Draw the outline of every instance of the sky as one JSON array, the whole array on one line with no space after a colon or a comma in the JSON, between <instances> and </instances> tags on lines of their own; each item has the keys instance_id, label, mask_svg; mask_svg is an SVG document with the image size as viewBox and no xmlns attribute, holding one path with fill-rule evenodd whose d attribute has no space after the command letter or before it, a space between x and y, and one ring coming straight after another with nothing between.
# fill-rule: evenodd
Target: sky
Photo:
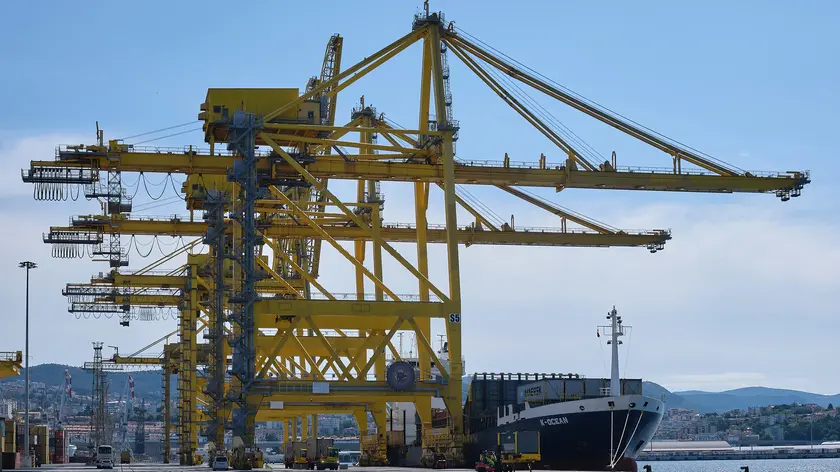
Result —
<instances>
[{"instance_id":1,"label":"sky","mask_svg":"<svg viewBox=\"0 0 840 472\"><path fill-rule=\"evenodd\" d=\"M460 247L466 372L577 372L593 377L608 375L608 348L595 330L614 305L632 328L622 347L622 374L654 381L670 389L715 391L757 385L832 394L840 392L837 294L840 258L836 145L840 44L836 27L840 5L830 1L666 2L510 2L437 0L430 5L463 30L582 95L742 169L771 171L810 170L813 180L800 198L783 203L773 195L713 195L595 190L536 191L543 197L619 228L670 229L674 233L665 250L654 255L641 248ZM96 202L38 202L18 174L33 159L51 159L57 144L94 142L96 120L109 140L194 121L208 87L301 87L319 70L328 36L339 32L344 38L345 69L409 31L421 1L328 3L315 10L307 2L251 2L240 8L229 2L0 2L0 92L6 112L0 115L0 270L5 308L0 325L0 351L24 348L24 274L16 263L27 258L40 264L31 275L31 362L79 364L90 359L92 340L132 352L176 329L173 318L120 327L116 319L75 319L60 291L66 282L85 282L108 265L83 259L54 259L40 237L52 225L64 225L70 215L98 213ZM541 152L553 163L562 160L561 152L519 117L450 54L455 116L461 123L457 152L461 159L537 161ZM341 93L337 121L346 120L361 96L396 123L413 128L418 113L420 53L416 45ZM543 96L539 102L605 157L616 150L619 165L668 167L669 157ZM140 215L183 214L162 176L124 176ZM504 219L515 214L516 226L557 227L560 220L492 188L472 187L468 190ZM386 221L412 222L413 206L409 186L384 183ZM321 281L334 292L353 292L352 271L334 250L325 252ZM399 293L416 292L416 284L393 260L385 259L386 281ZM431 250L431 280L446 287L445 249L437 246ZM161 147L201 143L202 134L194 131L147 143ZM433 194L430 222L443 223L441 195ZM132 143L196 128L199 124L127 141ZM338 194L348 198L349 183L330 183ZM140 268L150 261L133 254L130 268ZM397 246L412 261L412 246ZM143 253L152 239L136 239Z\"/></svg>"}]
</instances>

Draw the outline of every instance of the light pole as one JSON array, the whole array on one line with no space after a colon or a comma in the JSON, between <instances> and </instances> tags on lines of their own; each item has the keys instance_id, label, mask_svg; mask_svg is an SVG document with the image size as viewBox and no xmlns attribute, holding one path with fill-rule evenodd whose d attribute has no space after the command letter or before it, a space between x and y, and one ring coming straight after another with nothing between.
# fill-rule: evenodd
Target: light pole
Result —
<instances>
[{"instance_id":1,"label":"light pole","mask_svg":"<svg viewBox=\"0 0 840 472\"><path fill-rule=\"evenodd\" d=\"M30 416L30 393L29 348L29 271L37 267L36 263L29 261L19 262L19 268L26 268L26 288L25 333L25 414L24 437L24 448L25 462L28 468L32 462L30 455L29 416Z\"/></svg>"}]
</instances>

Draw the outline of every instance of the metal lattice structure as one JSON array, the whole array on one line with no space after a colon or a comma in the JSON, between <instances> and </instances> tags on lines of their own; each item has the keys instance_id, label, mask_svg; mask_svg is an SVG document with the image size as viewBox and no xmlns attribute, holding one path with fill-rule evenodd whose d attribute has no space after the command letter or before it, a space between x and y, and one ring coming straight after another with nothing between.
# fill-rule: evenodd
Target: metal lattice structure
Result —
<instances>
[{"instance_id":1,"label":"metal lattice structure","mask_svg":"<svg viewBox=\"0 0 840 472\"><path fill-rule=\"evenodd\" d=\"M90 372L92 376L91 419L90 447L97 448L101 445L112 443L114 430L108 416L106 407L107 403L108 389L107 373L111 371L122 371L121 367L109 362L104 362L102 356L103 342L93 342L94 357L92 362L85 362L83 369Z\"/></svg>"},{"instance_id":2,"label":"metal lattice structure","mask_svg":"<svg viewBox=\"0 0 840 472\"><path fill-rule=\"evenodd\" d=\"M167 345L161 358L114 357L119 364L163 365L167 376L178 371L180 463L194 464L200 422L207 437L218 444L229 427L246 450L254 445L255 421L285 421L292 435L299 420L304 438L311 434L307 417L321 413L352 413L364 432L371 414L376 433L361 439L369 464L386 462L386 414L388 402L415 402L428 458L438 452L459 464L467 432L462 426L463 325L473 317L462 312L459 252L470 245L556 247L641 247L657 253L672 236L668 230L623 231L574 212L529 191L533 188L775 194L784 201L799 195L810 179L808 172L767 173L747 172L716 160L587 101L456 29L441 13L426 11L415 16L411 31L347 69L342 67L343 38L333 34L327 45L320 75L309 80L302 94L298 89L209 89L199 115L208 147L148 148L104 140L99 130L96 145L59 147L57 161L35 161L22 173L24 181L36 184L36 198L59 200L76 186L92 189L107 172L108 186L103 214L72 217L69 226L53 226L43 240L54 245L57 257L81 257L88 251L105 256L113 271L86 284L67 284L71 313L118 316L127 326L137 308L170 307L179 313L178 343ZM454 146L463 127L454 117L449 55L457 59L540 133L561 157L552 164L543 153L536 161L516 162L500 152L499 161L458 159ZM417 44L421 53L418 121L415 129L398 128L362 98L345 125L335 125L337 95L389 60ZM616 156L602 161L552 121L518 91L521 85L585 114L666 154L672 163L666 168L619 167ZM191 217L154 218L131 215L121 188L122 173L158 173L184 177L182 192ZM199 237L210 251L186 255L193 242L139 271L128 271L120 236ZM466 188L485 185L558 217L557 228L529 228L499 218ZM382 181L401 186L414 196L414 222L386 223ZM320 280L322 246L353 272L353 291L345 295ZM384 257L409 274L415 293L398 293L384 274ZM418 342L416 366L408 368L393 344L394 337L408 333ZM429 243L445 245L446 280L431 280ZM437 225L428 221L431 192L442 191L444 222ZM441 398L447 407L446 428L432 428L432 398ZM355 181L355 194L342 198L328 186L330 179ZM432 322L444 326L447 350L432 348ZM160 263L186 257L183 268L162 274L151 273ZM416 263L397 249L410 243ZM469 224L458 224L458 209L469 215ZM204 210L203 220L192 218L194 210ZM206 326L204 343L197 336Z\"/></svg>"}]
</instances>

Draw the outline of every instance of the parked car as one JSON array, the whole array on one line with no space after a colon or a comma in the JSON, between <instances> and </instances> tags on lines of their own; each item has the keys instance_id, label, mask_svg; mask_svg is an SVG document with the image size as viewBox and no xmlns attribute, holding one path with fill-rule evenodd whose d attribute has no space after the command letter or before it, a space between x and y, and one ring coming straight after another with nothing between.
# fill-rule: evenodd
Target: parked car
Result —
<instances>
[{"instance_id":1,"label":"parked car","mask_svg":"<svg viewBox=\"0 0 840 472\"><path fill-rule=\"evenodd\" d=\"M228 458L222 455L223 456L216 456L212 464L212 469L215 471L226 471L229 469Z\"/></svg>"}]
</instances>

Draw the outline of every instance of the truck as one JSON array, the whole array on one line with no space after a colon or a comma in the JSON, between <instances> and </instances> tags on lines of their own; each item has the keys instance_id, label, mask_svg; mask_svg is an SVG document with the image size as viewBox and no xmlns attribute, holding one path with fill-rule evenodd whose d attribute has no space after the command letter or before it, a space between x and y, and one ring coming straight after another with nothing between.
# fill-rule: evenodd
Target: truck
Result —
<instances>
[{"instance_id":1,"label":"truck","mask_svg":"<svg viewBox=\"0 0 840 472\"><path fill-rule=\"evenodd\" d=\"M264 453L258 448L250 448L239 445L231 449L229 463L232 468L236 470L245 470L260 469L264 467ZM217 462L214 459L214 468ZM218 459L223 456L217 456L216 459Z\"/></svg>"},{"instance_id":2,"label":"truck","mask_svg":"<svg viewBox=\"0 0 840 472\"><path fill-rule=\"evenodd\" d=\"M519 431L515 432L500 432L497 436L497 451L481 451L480 459L475 466L476 472L510 472L523 469L532 470L533 466L541 461L540 446L540 436L538 431Z\"/></svg>"},{"instance_id":3,"label":"truck","mask_svg":"<svg viewBox=\"0 0 840 472\"><path fill-rule=\"evenodd\" d=\"M338 449L334 447L334 440L327 438L311 438L305 441L292 441L286 443L284 454L284 463L287 468L311 470L339 470L339 453Z\"/></svg>"},{"instance_id":4,"label":"truck","mask_svg":"<svg viewBox=\"0 0 840 472\"><path fill-rule=\"evenodd\" d=\"M97 449L95 460L95 464L97 469L113 469L114 467L113 447L109 445L100 445Z\"/></svg>"},{"instance_id":5,"label":"truck","mask_svg":"<svg viewBox=\"0 0 840 472\"><path fill-rule=\"evenodd\" d=\"M338 449L334 447L334 440L329 438L311 438L307 441L312 465L312 469L323 470L329 469L332 470L338 470L339 465L338 456Z\"/></svg>"},{"instance_id":6,"label":"truck","mask_svg":"<svg viewBox=\"0 0 840 472\"><path fill-rule=\"evenodd\" d=\"M289 441L285 443L284 456L284 464L287 469L309 469L309 461L306 441Z\"/></svg>"},{"instance_id":7,"label":"truck","mask_svg":"<svg viewBox=\"0 0 840 472\"><path fill-rule=\"evenodd\" d=\"M330 446L331 447L327 447L327 452L325 456L321 456L316 464L317 470L338 470L340 466L339 456L339 452L338 448Z\"/></svg>"}]
</instances>

